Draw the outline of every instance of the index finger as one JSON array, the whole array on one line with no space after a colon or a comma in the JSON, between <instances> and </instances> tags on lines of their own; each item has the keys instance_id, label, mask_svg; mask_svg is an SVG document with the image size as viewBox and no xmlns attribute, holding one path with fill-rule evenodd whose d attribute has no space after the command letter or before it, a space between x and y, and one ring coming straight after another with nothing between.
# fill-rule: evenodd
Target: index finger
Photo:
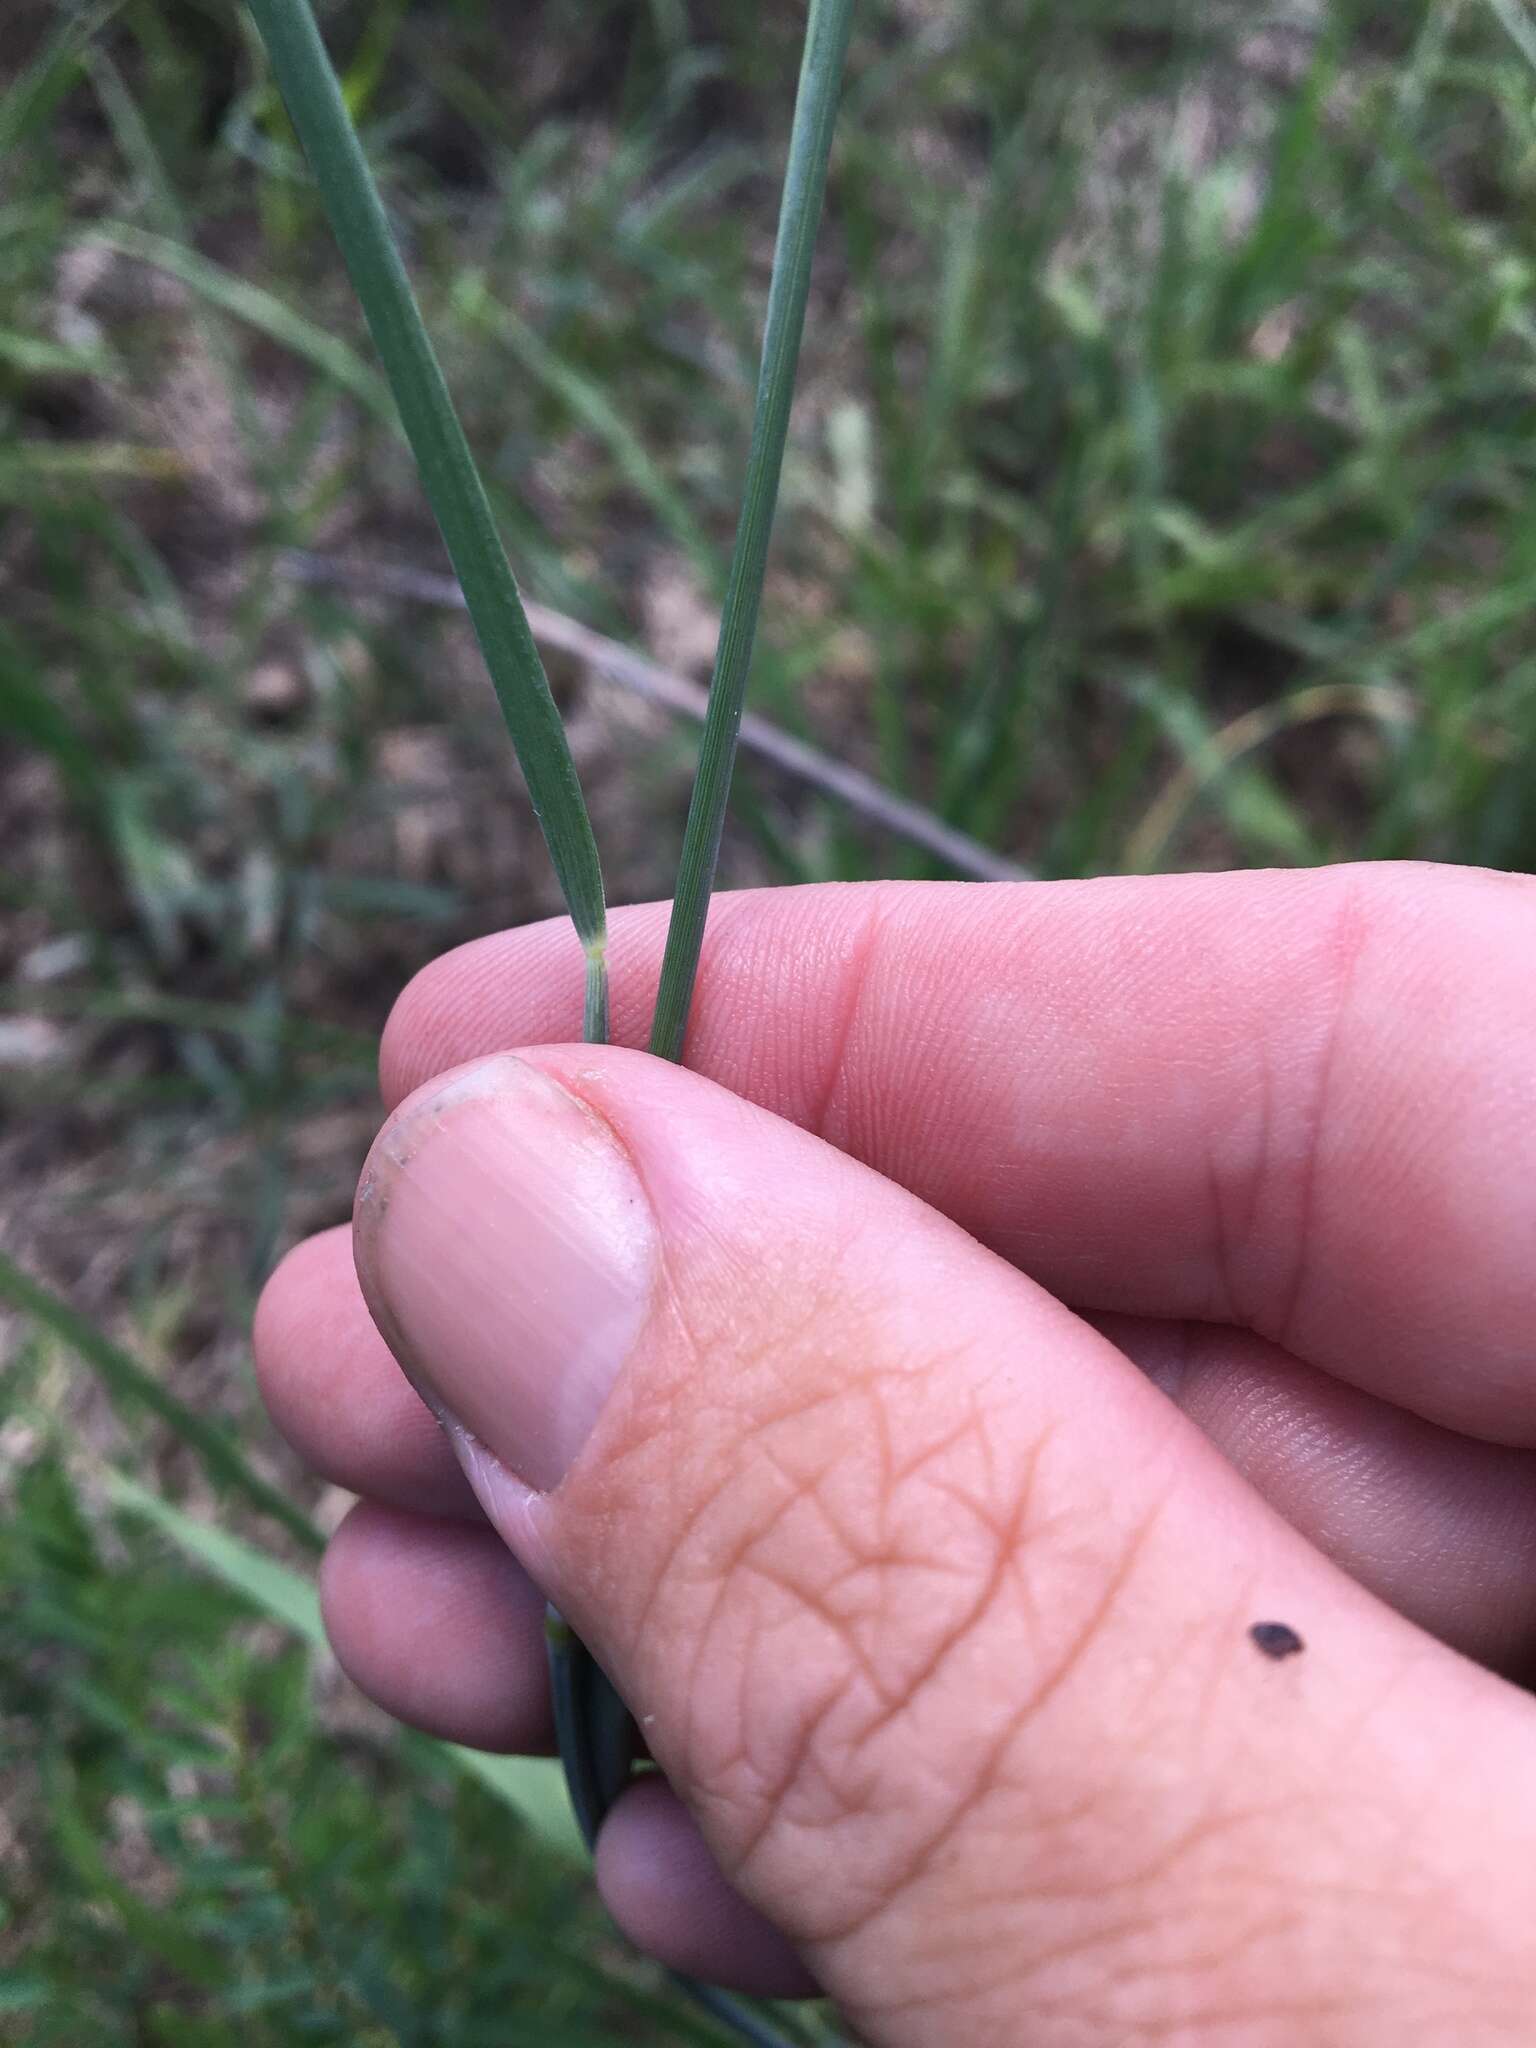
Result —
<instances>
[{"instance_id":1,"label":"index finger","mask_svg":"<svg viewBox=\"0 0 1536 2048\"><path fill-rule=\"evenodd\" d=\"M1074 1307L1236 1323L1433 1420L1505 1443L1536 1444L1536 889L1527 878L1425 866L1382 867L1041 884L872 884L758 892L719 899L711 918L688 1064L910 1187ZM381 1074L391 1104L433 1075L487 1052L579 1036L579 951L562 921L482 940L436 961L404 991L385 1034ZM659 967L667 906L617 912L613 926L616 1043L643 1045Z\"/></svg>"}]
</instances>

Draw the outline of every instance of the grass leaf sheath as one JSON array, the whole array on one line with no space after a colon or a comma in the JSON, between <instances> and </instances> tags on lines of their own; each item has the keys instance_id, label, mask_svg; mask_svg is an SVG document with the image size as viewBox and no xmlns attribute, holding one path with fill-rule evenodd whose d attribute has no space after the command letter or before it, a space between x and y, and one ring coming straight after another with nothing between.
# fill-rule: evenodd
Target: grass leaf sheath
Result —
<instances>
[{"instance_id":1,"label":"grass leaf sheath","mask_svg":"<svg viewBox=\"0 0 1536 2048\"><path fill-rule=\"evenodd\" d=\"M592 1037L606 1018L605 907L596 843L565 734L492 513L391 233L378 192L307 0L248 0L377 348L427 495L461 586L561 887L588 960L587 1024Z\"/></svg>"},{"instance_id":2,"label":"grass leaf sheath","mask_svg":"<svg viewBox=\"0 0 1536 2048\"><path fill-rule=\"evenodd\" d=\"M778 494L835 122L852 22L853 0L812 0L778 229L744 498L727 589L699 765L689 812L650 1045L653 1054L681 1060L729 796Z\"/></svg>"}]
</instances>

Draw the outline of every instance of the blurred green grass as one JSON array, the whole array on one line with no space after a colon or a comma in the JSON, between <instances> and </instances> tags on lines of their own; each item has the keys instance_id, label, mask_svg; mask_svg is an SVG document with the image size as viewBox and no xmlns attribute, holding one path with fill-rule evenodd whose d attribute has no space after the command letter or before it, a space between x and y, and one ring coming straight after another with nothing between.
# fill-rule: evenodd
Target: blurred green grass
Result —
<instances>
[{"instance_id":1,"label":"blurred green grass","mask_svg":"<svg viewBox=\"0 0 1536 2048\"><path fill-rule=\"evenodd\" d=\"M755 708L1042 874L1410 856L1536 867L1536 40L1517 0L864 0L819 272L754 696ZM329 240L246 23L227 0L12 1L0 73L0 1240L325 1522L338 1508L298 1475L253 1408L243 1338L254 1286L299 1231L342 1219L372 1110L369 1045L401 980L445 943L557 906L465 628L451 613L291 577L289 551L435 570L438 553ZM170 2043L711 2038L606 1936L581 1884L431 1746L389 1734L312 1656L110 1494L112 1469L299 1560L222 1495L177 1429L114 1400L59 1339L12 1315L0 1384L0 2039ZM745 449L798 11L735 0L531 0L514 22L485 0L348 0L323 18L528 594L694 675L707 663ZM667 891L694 737L571 666L555 673L619 899ZM737 883L941 871L931 858L760 764L748 768L725 867Z\"/></svg>"}]
</instances>

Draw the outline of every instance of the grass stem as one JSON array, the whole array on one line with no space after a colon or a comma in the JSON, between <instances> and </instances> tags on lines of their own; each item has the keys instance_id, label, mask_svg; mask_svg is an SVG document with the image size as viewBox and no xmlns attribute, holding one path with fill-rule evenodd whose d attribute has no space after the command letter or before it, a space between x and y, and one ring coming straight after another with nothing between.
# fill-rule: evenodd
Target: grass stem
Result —
<instances>
[{"instance_id":1,"label":"grass stem","mask_svg":"<svg viewBox=\"0 0 1536 2048\"><path fill-rule=\"evenodd\" d=\"M809 295L814 248L823 206L833 134L852 22L853 0L812 0L780 215L744 500L732 561L697 775L690 807L650 1044L653 1054L681 1060L721 842L754 647Z\"/></svg>"},{"instance_id":2,"label":"grass stem","mask_svg":"<svg viewBox=\"0 0 1536 2048\"><path fill-rule=\"evenodd\" d=\"M396 246L379 194L307 0L248 0L288 111L311 166L320 195L369 326L428 497L466 601L569 911L589 958L605 939L604 893L596 844L564 729L482 484Z\"/></svg>"}]
</instances>

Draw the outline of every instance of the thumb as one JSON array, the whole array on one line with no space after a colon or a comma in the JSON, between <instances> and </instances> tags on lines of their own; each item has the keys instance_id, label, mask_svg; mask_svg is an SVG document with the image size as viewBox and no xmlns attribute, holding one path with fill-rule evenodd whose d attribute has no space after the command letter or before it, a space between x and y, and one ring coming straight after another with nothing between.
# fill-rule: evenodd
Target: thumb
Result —
<instances>
[{"instance_id":1,"label":"thumb","mask_svg":"<svg viewBox=\"0 0 1536 2048\"><path fill-rule=\"evenodd\" d=\"M1114 1347L1018 1273L894 1184L704 1080L633 1053L572 1047L480 1062L412 1097L379 1139L358 1199L358 1261L372 1309L406 1367L439 1406L496 1527L611 1672L727 1878L788 1935L864 2035L891 2048L1113 2048L1146 2035L1184 2044L1512 2042L1529 2039L1536 1707L1375 1603L1278 1521Z\"/></svg>"}]
</instances>

